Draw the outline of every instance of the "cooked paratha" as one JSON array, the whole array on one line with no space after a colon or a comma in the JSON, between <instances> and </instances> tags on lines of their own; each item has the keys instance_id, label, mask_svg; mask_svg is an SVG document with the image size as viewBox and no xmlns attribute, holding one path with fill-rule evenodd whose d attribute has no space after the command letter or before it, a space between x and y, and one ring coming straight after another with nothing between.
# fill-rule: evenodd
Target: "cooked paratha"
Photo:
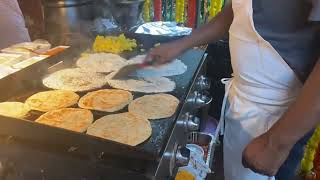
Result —
<instances>
[{"instance_id":1,"label":"cooked paratha","mask_svg":"<svg viewBox=\"0 0 320 180\"><path fill-rule=\"evenodd\" d=\"M63 108L56 110L50 111L40 116L36 121L36 122L47 125L66 129L73 131L80 132L85 132L86 130L93 121L93 114L89 110L77 108Z\"/></svg>"},{"instance_id":2,"label":"cooked paratha","mask_svg":"<svg viewBox=\"0 0 320 180\"><path fill-rule=\"evenodd\" d=\"M0 115L5 116L16 118L23 118L27 115L30 110L30 108L26 104L19 102L3 102L1 103L0 104Z\"/></svg>"},{"instance_id":3,"label":"cooked paratha","mask_svg":"<svg viewBox=\"0 0 320 180\"><path fill-rule=\"evenodd\" d=\"M103 89L105 90L100 90L88 93L80 99L79 104L78 102L79 107L86 109L90 109L95 110L109 112L114 112L122 109L127 105L133 100L133 96L129 91L112 89Z\"/></svg>"},{"instance_id":4,"label":"cooked paratha","mask_svg":"<svg viewBox=\"0 0 320 180\"><path fill-rule=\"evenodd\" d=\"M115 88L120 89L137 92L150 93L170 92L174 90L175 88L175 82L165 77L154 77L146 78L130 79L122 80L116 79L112 79L113 74L115 73L111 73L108 77L108 83L111 87Z\"/></svg>"},{"instance_id":5,"label":"cooked paratha","mask_svg":"<svg viewBox=\"0 0 320 180\"><path fill-rule=\"evenodd\" d=\"M125 65L127 60L118 55L109 53L96 53L94 54L89 54L85 56L78 59L77 63L76 63L78 67L87 71L98 72L102 72L106 73L116 71L118 70Z\"/></svg>"},{"instance_id":6,"label":"cooked paratha","mask_svg":"<svg viewBox=\"0 0 320 180\"><path fill-rule=\"evenodd\" d=\"M176 59L171 62L157 67L151 67L153 66L143 68L138 70L130 76L139 77L167 77L171 76L180 75L186 72L187 68L187 66L180 60ZM126 62L130 64L142 63L144 60L146 56L147 55L139 55L135 57L134 57Z\"/></svg>"},{"instance_id":7,"label":"cooked paratha","mask_svg":"<svg viewBox=\"0 0 320 180\"><path fill-rule=\"evenodd\" d=\"M65 69L55 72L51 74L47 77L43 79L43 83L46 87L54 89L64 90L75 91L73 92L86 91L96 89L101 87L107 84L107 79L105 75L99 73L89 72L84 71L79 68L72 68L68 69Z\"/></svg>"},{"instance_id":8,"label":"cooked paratha","mask_svg":"<svg viewBox=\"0 0 320 180\"><path fill-rule=\"evenodd\" d=\"M79 99L79 95L71 91L61 90L52 90L50 91L46 91L37 93L28 98L25 103L33 110L35 110L45 112L53 110L62 108L69 107L77 103Z\"/></svg>"},{"instance_id":9,"label":"cooked paratha","mask_svg":"<svg viewBox=\"0 0 320 180\"><path fill-rule=\"evenodd\" d=\"M138 145L146 140L150 137L152 133L152 129L149 121L142 117L135 115L131 113L122 113L120 114L116 114L105 116L97 120L88 128L87 133L88 134L102 138L110 140L129 145L134 146Z\"/></svg>"},{"instance_id":10,"label":"cooked paratha","mask_svg":"<svg viewBox=\"0 0 320 180\"><path fill-rule=\"evenodd\" d=\"M142 97L136 99L129 104L129 112L137 115L142 116L148 119L158 119L170 117L176 112L176 109L179 104L179 100L175 97L171 95L167 94L156 94L152 95L146 95Z\"/></svg>"}]
</instances>

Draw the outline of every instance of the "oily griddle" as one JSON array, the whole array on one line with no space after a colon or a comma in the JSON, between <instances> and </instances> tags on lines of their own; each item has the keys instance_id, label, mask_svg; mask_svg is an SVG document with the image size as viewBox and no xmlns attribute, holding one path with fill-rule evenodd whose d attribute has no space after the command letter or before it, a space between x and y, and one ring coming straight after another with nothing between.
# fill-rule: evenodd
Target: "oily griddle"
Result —
<instances>
[{"instance_id":1,"label":"oily griddle","mask_svg":"<svg viewBox=\"0 0 320 180\"><path fill-rule=\"evenodd\" d=\"M168 138L171 132L181 106L184 101L189 90L192 82L201 62L201 59L204 53L203 50L192 50L188 51L178 58L186 64L188 68L184 74L176 76L168 77L176 83L176 89L172 92L168 93L176 97L181 101L176 113L172 117L163 119L155 120L151 120L152 131L152 135L148 140L141 144L136 147L141 149L145 152L153 156L159 157L157 156L163 151ZM40 85L42 84L38 82L38 85L29 89L26 89L26 91L8 100L23 102L29 97L33 94L42 91L46 91L50 89ZM109 113L97 111L92 111L95 120L96 120L106 115L124 112L128 111L127 107L120 111L112 113ZM44 113L37 111L31 111L31 112L27 119L33 121ZM145 93L137 93L133 92L134 99L145 95ZM82 96L88 92L79 92L78 95ZM109 88L109 86L105 86L100 89ZM76 105L72 107L78 107Z\"/></svg>"}]
</instances>

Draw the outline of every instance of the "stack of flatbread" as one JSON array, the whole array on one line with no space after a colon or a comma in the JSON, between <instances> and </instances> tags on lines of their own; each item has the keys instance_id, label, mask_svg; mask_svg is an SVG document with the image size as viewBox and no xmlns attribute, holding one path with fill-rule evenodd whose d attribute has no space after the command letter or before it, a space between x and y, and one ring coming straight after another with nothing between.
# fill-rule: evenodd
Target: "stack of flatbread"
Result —
<instances>
[{"instance_id":1,"label":"stack of flatbread","mask_svg":"<svg viewBox=\"0 0 320 180\"><path fill-rule=\"evenodd\" d=\"M152 133L152 129L150 123L147 119L131 113L122 113L120 114L116 114L105 116L97 120L88 128L87 133L88 134L102 138L133 146L135 146L145 141L150 137Z\"/></svg>"},{"instance_id":2,"label":"stack of flatbread","mask_svg":"<svg viewBox=\"0 0 320 180\"><path fill-rule=\"evenodd\" d=\"M33 110L35 110L45 112L53 110L62 108L69 107L76 104L77 103L79 99L79 95L71 91L61 90L51 90L53 91L49 91L41 92L37 93L28 98L25 103Z\"/></svg>"},{"instance_id":3,"label":"stack of flatbread","mask_svg":"<svg viewBox=\"0 0 320 180\"><path fill-rule=\"evenodd\" d=\"M166 77L178 75L185 73L187 69L187 66L180 60L176 59L171 62L157 67L152 67L152 66L137 70L132 76L139 77ZM144 59L145 59L146 55L139 55L127 61L129 64L143 63Z\"/></svg>"},{"instance_id":4,"label":"stack of flatbread","mask_svg":"<svg viewBox=\"0 0 320 180\"><path fill-rule=\"evenodd\" d=\"M85 132L86 130L93 121L93 114L89 110L77 108L61 108L63 109L59 109L51 111L50 111L40 116L36 121L36 122L47 125L66 129L73 131L80 132Z\"/></svg>"},{"instance_id":5,"label":"stack of flatbread","mask_svg":"<svg viewBox=\"0 0 320 180\"><path fill-rule=\"evenodd\" d=\"M55 72L51 74L47 77L43 79L43 83L46 87L54 89L65 90L73 91L76 92L83 91L87 91L99 88L107 84L107 77L104 75L99 73L91 72L87 72L79 68L72 68L68 69L65 69Z\"/></svg>"},{"instance_id":6,"label":"stack of flatbread","mask_svg":"<svg viewBox=\"0 0 320 180\"><path fill-rule=\"evenodd\" d=\"M109 53L96 53L94 54L89 54L80 58L77 62L77 66L84 70L94 72L101 72L106 73L116 71L120 69L122 67L127 64L126 62L127 60L118 55Z\"/></svg>"},{"instance_id":7,"label":"stack of flatbread","mask_svg":"<svg viewBox=\"0 0 320 180\"><path fill-rule=\"evenodd\" d=\"M0 115L5 116L16 118L24 118L29 113L30 109L26 104L19 102L4 102L0 103Z\"/></svg>"},{"instance_id":8,"label":"stack of flatbread","mask_svg":"<svg viewBox=\"0 0 320 180\"><path fill-rule=\"evenodd\" d=\"M120 89L137 92L150 93L170 92L174 90L175 88L175 82L174 82L169 79L165 77L152 77L148 78L130 79L121 80L117 79L112 79L112 78L115 73L111 73L108 77L108 83L111 87L115 88Z\"/></svg>"},{"instance_id":9,"label":"stack of flatbread","mask_svg":"<svg viewBox=\"0 0 320 180\"><path fill-rule=\"evenodd\" d=\"M179 104L179 100L175 97L171 95L167 94L157 94L153 95L146 95L142 97L136 99L129 104L129 112L146 118L149 119L158 119L170 117L176 112L176 108L177 108Z\"/></svg>"},{"instance_id":10,"label":"stack of flatbread","mask_svg":"<svg viewBox=\"0 0 320 180\"><path fill-rule=\"evenodd\" d=\"M80 99L79 104L78 102L79 107L86 109L90 109L95 110L109 112L114 112L122 109L127 105L133 100L133 95L129 92L124 90L108 89L103 89L105 90L100 90L88 93Z\"/></svg>"}]
</instances>

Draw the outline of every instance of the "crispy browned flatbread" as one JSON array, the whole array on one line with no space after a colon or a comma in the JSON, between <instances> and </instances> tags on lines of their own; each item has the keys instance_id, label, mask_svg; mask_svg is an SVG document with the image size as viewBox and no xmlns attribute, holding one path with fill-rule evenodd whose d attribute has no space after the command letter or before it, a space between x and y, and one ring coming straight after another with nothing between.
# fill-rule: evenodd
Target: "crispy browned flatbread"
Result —
<instances>
[{"instance_id":1,"label":"crispy browned flatbread","mask_svg":"<svg viewBox=\"0 0 320 180\"><path fill-rule=\"evenodd\" d=\"M36 122L47 125L66 129L73 131L80 132L85 132L86 130L93 121L93 114L88 110L77 108L63 108L56 110L50 111L40 116L36 121Z\"/></svg>"},{"instance_id":2,"label":"crispy browned flatbread","mask_svg":"<svg viewBox=\"0 0 320 180\"><path fill-rule=\"evenodd\" d=\"M40 111L45 112L53 110L62 108L69 107L77 103L79 99L79 95L71 91L61 90L53 90L51 91L46 91L37 93L28 98L25 103L31 108L31 109Z\"/></svg>"},{"instance_id":3,"label":"crispy browned flatbread","mask_svg":"<svg viewBox=\"0 0 320 180\"><path fill-rule=\"evenodd\" d=\"M19 102L4 102L0 103L0 115L16 118L23 118L27 115L30 110L30 108L26 104Z\"/></svg>"},{"instance_id":4,"label":"crispy browned flatbread","mask_svg":"<svg viewBox=\"0 0 320 180\"><path fill-rule=\"evenodd\" d=\"M110 140L129 145L134 146L138 145L146 140L150 137L152 133L152 129L149 121L142 117L135 115L131 113L122 113L120 114L116 114L105 116L101 118L96 121L88 128L87 133L88 134L102 138Z\"/></svg>"},{"instance_id":5,"label":"crispy browned flatbread","mask_svg":"<svg viewBox=\"0 0 320 180\"><path fill-rule=\"evenodd\" d=\"M166 118L171 116L174 114L179 103L179 100L175 97L171 95L167 94L155 94L153 95L146 95L142 97L136 99L129 104L129 112L142 116L148 119L157 119Z\"/></svg>"},{"instance_id":6,"label":"crispy browned flatbread","mask_svg":"<svg viewBox=\"0 0 320 180\"><path fill-rule=\"evenodd\" d=\"M100 90L92 92L87 93L86 95L81 98L78 104L80 108L89 109L102 111L109 112L114 112L122 109L127 105L133 100L133 96L132 95L129 91L113 89L103 89L105 90Z\"/></svg>"}]
</instances>

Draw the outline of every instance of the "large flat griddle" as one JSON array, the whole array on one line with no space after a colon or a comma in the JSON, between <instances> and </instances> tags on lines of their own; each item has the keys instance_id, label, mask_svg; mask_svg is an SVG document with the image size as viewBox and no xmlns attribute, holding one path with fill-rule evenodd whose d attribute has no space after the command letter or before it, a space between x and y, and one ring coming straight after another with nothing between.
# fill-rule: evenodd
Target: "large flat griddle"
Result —
<instances>
[{"instance_id":1,"label":"large flat griddle","mask_svg":"<svg viewBox=\"0 0 320 180\"><path fill-rule=\"evenodd\" d=\"M169 77L172 80L176 82L176 89L170 93L178 98L181 102L177 111L172 117L164 119L152 120L151 123L153 131L151 137L145 142L135 147L125 145L99 138L87 135L83 133L78 133L59 128L51 127L33 122L33 120L42 114L38 112L32 112L29 121L15 119L0 116L0 135L4 135L9 137L18 141L25 141L31 144L36 144L36 146L74 156L83 157L96 161L103 161L109 163L116 164L120 167L125 166L130 166L133 170L135 166L138 171L145 171L139 167L146 167L146 164L152 164L160 158L161 154L165 147L182 105L185 101L186 96L202 62L203 50L190 50L179 57L188 67L187 71L181 75ZM28 97L34 93L47 90L41 83L42 78L50 72L74 66L74 62L87 47L72 47L63 53L35 64L19 72L0 80L0 100L4 101L9 100L14 100L23 101ZM138 39L139 43L145 41L144 48L148 49L158 42L164 41L155 39L153 42L146 40L151 37L147 37L142 41ZM95 120L102 116L110 114L101 112L93 111ZM123 54L127 58L139 54L136 52ZM133 93L134 98L142 97L145 93ZM125 164L119 162L120 159L129 162ZM128 161L128 159L138 160L140 161ZM62 60L65 62L54 65ZM86 93L78 93L82 96ZM52 64L54 66L47 70ZM127 109L122 110L127 112ZM105 88L111 88L107 86Z\"/></svg>"}]
</instances>

